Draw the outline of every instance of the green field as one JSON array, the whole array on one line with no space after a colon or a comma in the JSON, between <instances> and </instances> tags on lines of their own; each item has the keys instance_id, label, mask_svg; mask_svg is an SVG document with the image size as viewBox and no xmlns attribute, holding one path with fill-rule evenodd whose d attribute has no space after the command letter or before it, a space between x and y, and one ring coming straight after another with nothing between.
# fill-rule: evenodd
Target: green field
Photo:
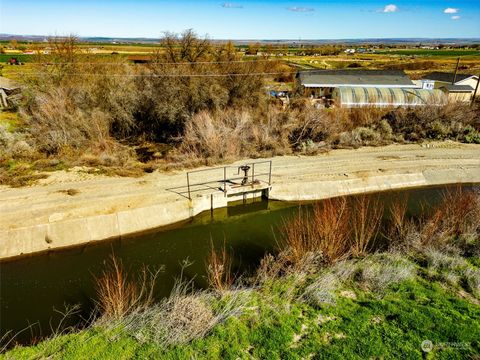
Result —
<instances>
[{"instance_id":1,"label":"green field","mask_svg":"<svg viewBox=\"0 0 480 360\"><path fill-rule=\"evenodd\" d=\"M34 61L35 57L35 55L17 54L0 54L0 64L2 64L7 63L9 59L14 58L21 62L30 62Z\"/></svg>"},{"instance_id":2,"label":"green field","mask_svg":"<svg viewBox=\"0 0 480 360\"><path fill-rule=\"evenodd\" d=\"M393 50L378 50L375 52L379 54L392 55L416 56L420 56L427 57L425 56L446 57L472 56L480 56L480 50L441 50L419 49L395 49Z\"/></svg>"}]
</instances>

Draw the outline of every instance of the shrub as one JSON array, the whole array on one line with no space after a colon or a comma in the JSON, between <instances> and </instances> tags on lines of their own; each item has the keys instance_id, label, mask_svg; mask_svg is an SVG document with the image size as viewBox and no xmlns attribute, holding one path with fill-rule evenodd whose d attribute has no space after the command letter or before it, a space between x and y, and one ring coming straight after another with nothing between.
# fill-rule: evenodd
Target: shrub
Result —
<instances>
[{"instance_id":1,"label":"shrub","mask_svg":"<svg viewBox=\"0 0 480 360\"><path fill-rule=\"evenodd\" d=\"M460 188L454 190L445 192L441 203L435 208L430 216L425 220L421 227L421 233L424 244L435 246L443 246L448 243L453 243L458 245L465 249L471 241L478 239L478 233L480 229L480 197L472 191L465 191Z\"/></svg>"},{"instance_id":2,"label":"shrub","mask_svg":"<svg viewBox=\"0 0 480 360\"><path fill-rule=\"evenodd\" d=\"M197 292L192 290L190 282L183 282L179 280L175 284L169 296L158 303L135 311L118 321L113 321L97 323L98 326L106 327L111 336L113 341L124 335L131 337L142 343L152 343L164 349L204 337L216 325L233 316L239 316L244 310L249 294L247 290L239 290L225 294L221 297L214 296L207 292Z\"/></svg>"},{"instance_id":3,"label":"shrub","mask_svg":"<svg viewBox=\"0 0 480 360\"><path fill-rule=\"evenodd\" d=\"M192 158L203 159L209 159L215 162L225 160L232 160L240 157L266 155L284 154L290 152L290 146L286 130L282 123L282 119L278 112L272 111L269 115L267 121L261 122L256 121L248 111L220 111L215 114L204 112L195 115L186 123L185 132L178 151Z\"/></svg>"},{"instance_id":4,"label":"shrub","mask_svg":"<svg viewBox=\"0 0 480 360\"><path fill-rule=\"evenodd\" d=\"M300 263L305 256L310 253L321 253L324 261L328 263L333 263L347 256L349 250L348 243L350 231L349 224L349 219L350 213L347 200L342 197L338 198L328 199L314 204L311 212L299 210L298 215L286 220L281 230L284 235L284 241L283 245L289 250L290 260L293 264Z\"/></svg>"},{"instance_id":5,"label":"shrub","mask_svg":"<svg viewBox=\"0 0 480 360\"><path fill-rule=\"evenodd\" d=\"M403 257L397 254L389 254L385 255L375 255L371 257L368 257L360 262L361 271L360 280L365 287L377 293L381 293L387 289L390 285L399 283L414 278L416 274L415 266Z\"/></svg>"},{"instance_id":6,"label":"shrub","mask_svg":"<svg viewBox=\"0 0 480 360\"><path fill-rule=\"evenodd\" d=\"M112 255L110 258L108 266L104 271L101 276L96 279L97 297L97 305L103 317L107 319L119 320L131 313L148 307L153 302L153 292L156 278L158 273L150 273L148 269L144 268L139 279L130 280L125 270L121 261Z\"/></svg>"},{"instance_id":7,"label":"shrub","mask_svg":"<svg viewBox=\"0 0 480 360\"><path fill-rule=\"evenodd\" d=\"M350 225L352 230L350 249L352 255L357 256L364 255L371 249L380 229L381 222L383 214L383 206L378 198L374 198L367 195L361 195L354 198Z\"/></svg>"},{"instance_id":8,"label":"shrub","mask_svg":"<svg viewBox=\"0 0 480 360\"><path fill-rule=\"evenodd\" d=\"M214 249L213 242L211 245L211 249L209 258L207 264L207 270L208 282L210 286L214 289L218 291L226 291L233 285L234 281L234 277L232 273L232 259L231 255L227 251L225 241L223 247L218 251Z\"/></svg>"}]
</instances>

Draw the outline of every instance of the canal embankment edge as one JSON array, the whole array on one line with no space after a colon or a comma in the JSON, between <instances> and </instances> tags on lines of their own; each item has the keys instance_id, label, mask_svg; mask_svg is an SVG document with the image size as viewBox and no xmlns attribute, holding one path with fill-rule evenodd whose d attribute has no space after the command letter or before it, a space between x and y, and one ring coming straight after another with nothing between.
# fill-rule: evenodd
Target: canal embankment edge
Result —
<instances>
[{"instance_id":1,"label":"canal embankment edge","mask_svg":"<svg viewBox=\"0 0 480 360\"><path fill-rule=\"evenodd\" d=\"M214 200L209 196L200 196L191 200L186 199L160 203L147 206L121 210L106 214L99 214L71 219L57 219L49 217L51 221L25 226L20 226L0 231L0 259L10 259L36 253L128 236L180 222L211 209L213 202L217 208L228 205L222 193L217 193ZM349 173L339 174L330 180L320 177L312 177L312 170L303 178L301 170L297 170L294 178L285 175L290 171L280 168L269 194L269 199L285 201L305 201L318 200L338 196L441 185L480 183L480 161L470 156L465 161L439 162L437 166L429 166L419 171L412 171L399 164L398 171L379 168L359 171L353 175ZM396 159L389 159L391 163Z\"/></svg>"}]
</instances>

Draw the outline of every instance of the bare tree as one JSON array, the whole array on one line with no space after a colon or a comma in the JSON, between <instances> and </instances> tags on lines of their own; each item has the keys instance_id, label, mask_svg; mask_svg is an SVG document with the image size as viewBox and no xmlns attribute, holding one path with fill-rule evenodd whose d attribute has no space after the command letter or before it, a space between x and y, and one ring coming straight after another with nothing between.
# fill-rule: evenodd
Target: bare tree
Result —
<instances>
[{"instance_id":1,"label":"bare tree","mask_svg":"<svg viewBox=\"0 0 480 360\"><path fill-rule=\"evenodd\" d=\"M180 62L196 62L205 59L210 54L211 48L211 43L207 36L202 39L201 40L191 28L185 31L180 35L170 32L166 32L161 42L165 50L166 58L170 61L175 63Z\"/></svg>"}]
</instances>

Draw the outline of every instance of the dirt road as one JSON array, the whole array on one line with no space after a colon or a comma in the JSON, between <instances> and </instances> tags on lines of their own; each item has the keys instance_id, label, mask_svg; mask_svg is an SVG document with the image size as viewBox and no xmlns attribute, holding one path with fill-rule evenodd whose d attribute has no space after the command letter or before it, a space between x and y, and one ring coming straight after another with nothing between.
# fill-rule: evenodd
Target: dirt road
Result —
<instances>
[{"instance_id":1,"label":"dirt road","mask_svg":"<svg viewBox=\"0 0 480 360\"><path fill-rule=\"evenodd\" d=\"M185 171L148 174L141 178L125 178L88 175L80 171L71 170L53 173L39 185L23 188L0 187L0 258L107 238L183 220L193 214L188 199L166 189L186 184ZM461 182L480 182L480 145L470 145L445 142L426 145L400 145L352 150L334 150L324 155L312 156L293 156L277 157L273 159L272 186L271 197L280 200L302 200L319 199L337 195L397 188ZM210 173L199 173L195 181L213 180ZM242 165L246 160L235 163Z\"/></svg>"}]
</instances>

